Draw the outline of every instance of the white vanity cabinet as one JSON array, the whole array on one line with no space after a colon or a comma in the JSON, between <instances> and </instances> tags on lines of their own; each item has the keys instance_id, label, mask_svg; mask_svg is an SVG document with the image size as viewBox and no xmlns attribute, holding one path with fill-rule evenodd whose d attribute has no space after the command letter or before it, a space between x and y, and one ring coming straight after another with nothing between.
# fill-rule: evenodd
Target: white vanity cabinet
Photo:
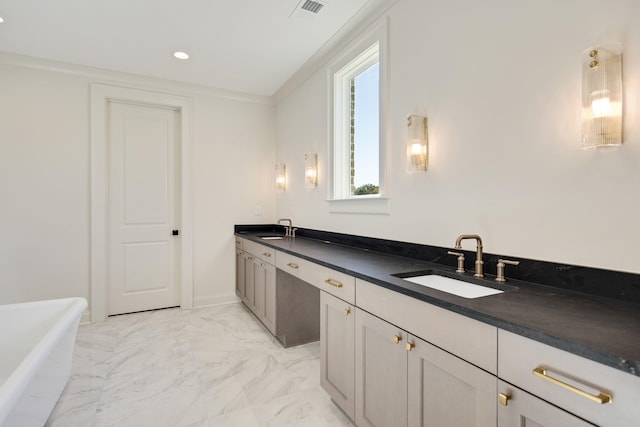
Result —
<instances>
[{"instance_id":1,"label":"white vanity cabinet","mask_svg":"<svg viewBox=\"0 0 640 427\"><path fill-rule=\"evenodd\" d=\"M353 420L355 415L355 381L354 377L355 363L355 343L354 339L355 325L355 307L348 303L326 292L320 291L320 347L321 355L320 359L321 385L339 407Z\"/></svg>"},{"instance_id":2,"label":"white vanity cabinet","mask_svg":"<svg viewBox=\"0 0 640 427\"><path fill-rule=\"evenodd\" d=\"M496 328L451 312L441 312L437 307L357 279L356 284L356 391L356 425L361 426L496 426L496 402L497 380L496 376L462 359L463 355L487 364L495 369L497 332ZM451 336L464 340L466 344L453 344L463 354L444 351L440 346L452 346ZM429 342L416 336L416 331L420 331Z\"/></svg>"},{"instance_id":3,"label":"white vanity cabinet","mask_svg":"<svg viewBox=\"0 0 640 427\"><path fill-rule=\"evenodd\" d=\"M640 377L635 376L581 357L574 354L500 329L498 352L498 374L501 379L543 400L587 421L603 427L614 426L622 427L640 425ZM508 407L517 399L513 394L509 400L509 388L502 384L498 391L507 397L506 407L500 408L500 413L509 413ZM525 413L535 420L536 412L543 414L542 405L536 406L536 411L522 403L515 411ZM547 424L543 421L538 421L538 425L547 426L565 425L555 421Z\"/></svg>"}]
</instances>

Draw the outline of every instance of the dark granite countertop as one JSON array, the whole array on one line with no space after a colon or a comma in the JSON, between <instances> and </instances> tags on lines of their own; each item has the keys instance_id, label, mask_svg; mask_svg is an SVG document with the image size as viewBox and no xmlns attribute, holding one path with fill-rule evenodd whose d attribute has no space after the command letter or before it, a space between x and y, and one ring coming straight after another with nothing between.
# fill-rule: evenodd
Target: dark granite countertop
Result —
<instances>
[{"instance_id":1,"label":"dark granite countertop","mask_svg":"<svg viewBox=\"0 0 640 427\"><path fill-rule=\"evenodd\" d=\"M348 274L406 295L564 350L640 377L640 304L512 279L503 284L494 281L492 276L476 280L471 272L460 275L450 266L409 257L392 254L301 236L279 240L264 240L258 237L280 229L255 226L236 226L236 235ZM472 299L468 299L411 283L393 275L424 270L435 270L440 274L504 290L501 294Z\"/></svg>"}]
</instances>

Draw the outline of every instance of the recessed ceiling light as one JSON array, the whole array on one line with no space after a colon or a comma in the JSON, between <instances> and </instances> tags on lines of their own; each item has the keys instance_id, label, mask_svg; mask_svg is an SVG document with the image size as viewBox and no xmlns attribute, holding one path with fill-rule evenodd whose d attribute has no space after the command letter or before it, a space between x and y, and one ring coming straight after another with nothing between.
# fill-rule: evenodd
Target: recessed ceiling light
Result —
<instances>
[{"instance_id":1,"label":"recessed ceiling light","mask_svg":"<svg viewBox=\"0 0 640 427\"><path fill-rule=\"evenodd\" d=\"M174 52L173 56L178 59L185 60L189 58L189 55L186 53L181 51L177 51L175 52Z\"/></svg>"},{"instance_id":2,"label":"recessed ceiling light","mask_svg":"<svg viewBox=\"0 0 640 427\"><path fill-rule=\"evenodd\" d=\"M0 18L0 23L3 23L4 21L4 20L1 16Z\"/></svg>"}]
</instances>

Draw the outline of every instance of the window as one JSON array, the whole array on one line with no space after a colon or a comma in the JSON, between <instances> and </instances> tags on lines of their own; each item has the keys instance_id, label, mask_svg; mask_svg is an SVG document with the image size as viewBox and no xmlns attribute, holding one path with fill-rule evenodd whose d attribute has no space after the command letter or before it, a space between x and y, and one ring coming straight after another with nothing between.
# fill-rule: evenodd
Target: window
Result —
<instances>
[{"instance_id":1,"label":"window","mask_svg":"<svg viewBox=\"0 0 640 427\"><path fill-rule=\"evenodd\" d=\"M379 43L375 43L334 74L334 123L335 183L334 194L335 198L347 198L357 196L379 194L379 47Z\"/></svg>"},{"instance_id":2,"label":"window","mask_svg":"<svg viewBox=\"0 0 640 427\"><path fill-rule=\"evenodd\" d=\"M375 199L381 199L385 194L384 172L385 146L382 136L385 123L381 122L383 115L384 84L385 70L384 40L385 29L377 29L361 40L329 68L329 82L331 87L329 108L332 127L330 144L333 172L331 176L333 182L329 189L329 200L346 207L342 201L369 200L369 204ZM358 202L359 208L367 204Z\"/></svg>"}]
</instances>

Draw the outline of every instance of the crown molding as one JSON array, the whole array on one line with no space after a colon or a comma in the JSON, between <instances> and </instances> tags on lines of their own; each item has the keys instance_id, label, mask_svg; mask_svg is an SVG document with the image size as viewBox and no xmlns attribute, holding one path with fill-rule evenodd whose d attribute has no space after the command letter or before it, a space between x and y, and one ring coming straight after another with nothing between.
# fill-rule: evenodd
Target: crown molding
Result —
<instances>
[{"instance_id":1,"label":"crown molding","mask_svg":"<svg viewBox=\"0 0 640 427\"><path fill-rule=\"evenodd\" d=\"M133 85L137 88L165 92L170 91L185 96L199 95L244 102L269 105L275 105L272 97L250 94L206 86L180 82L141 75L121 72L40 58L24 55L0 51L0 65L14 66L73 75L86 78L92 82L116 85Z\"/></svg>"},{"instance_id":2,"label":"crown molding","mask_svg":"<svg viewBox=\"0 0 640 427\"><path fill-rule=\"evenodd\" d=\"M364 5L359 14L367 15L359 24L354 24L355 16L348 22L337 32L308 60L274 93L272 97L276 105L282 101L336 56L340 52L347 48L352 42L372 27L378 25L381 20L385 19L389 11L399 0L387 0L377 7L368 9Z\"/></svg>"}]
</instances>

